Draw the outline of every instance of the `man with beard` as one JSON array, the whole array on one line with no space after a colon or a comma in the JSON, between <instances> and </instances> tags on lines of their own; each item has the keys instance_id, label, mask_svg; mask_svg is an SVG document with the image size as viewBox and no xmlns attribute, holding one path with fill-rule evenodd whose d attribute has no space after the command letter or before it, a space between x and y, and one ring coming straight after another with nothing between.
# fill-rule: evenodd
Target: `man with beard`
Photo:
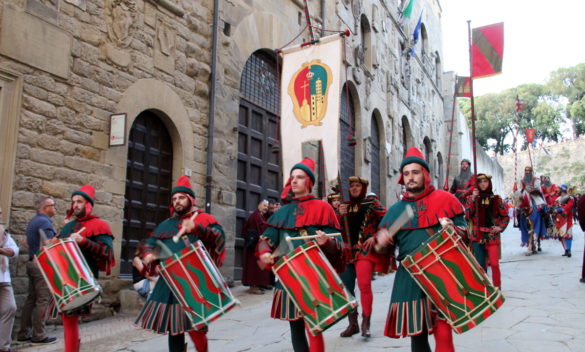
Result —
<instances>
[{"instance_id":1,"label":"man with beard","mask_svg":"<svg viewBox=\"0 0 585 352\"><path fill-rule=\"evenodd\" d=\"M459 174L454 178L453 183L449 191L453 194L463 203L465 200L466 195L465 194L468 188L469 181L470 181L472 176L471 167L471 162L467 159L463 159L461 162L461 169Z\"/></svg>"},{"instance_id":2,"label":"man with beard","mask_svg":"<svg viewBox=\"0 0 585 352\"><path fill-rule=\"evenodd\" d=\"M540 186L540 179L534 177L532 167L528 166L525 169L525 173L521 183L521 193L527 194L530 202L530 210L527 206L523 211L517 210L519 227L521 231L521 235L522 245L528 247L528 251L525 255L530 255L540 251L540 240L548 237L545 220L543 216L548 210L546 202Z\"/></svg>"},{"instance_id":3,"label":"man with beard","mask_svg":"<svg viewBox=\"0 0 585 352\"><path fill-rule=\"evenodd\" d=\"M459 235L466 237L467 225L464 216L465 211L463 205L450 193L435 189L431 184L431 178L428 165L419 149L414 147L409 149L400 167L401 175L398 182L406 186L406 192L403 199L394 204L388 211L379 225L380 229L376 238L379 246L398 246L398 260L400 261L410 254L433 234L440 230L442 226L452 226ZM389 338L411 337L411 351L416 352L431 352L427 334L435 334L436 351L445 352L453 352L454 348L451 328L441 315L439 315L424 292L401 265L396 272L392 293L390 307L384 333ZM401 227L395 236L391 237L388 230L409 206L416 216Z\"/></svg>"},{"instance_id":4,"label":"man with beard","mask_svg":"<svg viewBox=\"0 0 585 352\"><path fill-rule=\"evenodd\" d=\"M359 287L362 310L362 320L361 329L363 337L370 337L370 320L372 312L373 298L371 283L374 269L381 264L379 256L374 250L375 236L380 221L387 211L375 197L366 198L369 180L353 175L349 180L350 187L349 189L350 201L339 206L339 212L342 217L342 221L347 221L349 234L344 227L343 233L344 242L350 245L352 255L346 259L346 269L341 275L341 279L350 293L355 296L355 288L356 278ZM349 337L360 332L358 324L358 314L356 310L348 315L349 325L339 336L343 337Z\"/></svg>"},{"instance_id":5,"label":"man with beard","mask_svg":"<svg viewBox=\"0 0 585 352\"><path fill-rule=\"evenodd\" d=\"M287 253L283 252L283 244L290 243L290 247L298 248L306 242L298 240L287 242L287 236L292 238L307 235L316 236L315 241L330 262L335 268L341 253L341 241L327 236L326 233L339 233L339 224L333 208L326 202L318 199L310 194L312 187L315 182L315 163L313 159L306 158L292 167L288 180L281 194L281 198L286 203L269 218L267 228L261 237L258 245L259 259L267 268L271 266ZM295 352L325 352L324 338L322 333L316 335L306 334L306 325L303 318L303 314L295 305L292 298L281 282L277 281L275 285L270 316L274 319L289 321L292 345Z\"/></svg>"},{"instance_id":6,"label":"man with beard","mask_svg":"<svg viewBox=\"0 0 585 352\"><path fill-rule=\"evenodd\" d=\"M75 218L64 226L60 233L59 238L65 238L69 237L77 242L86 261L95 278L98 278L99 271L104 271L108 275L115 264L113 246L113 235L108 224L96 216L91 214L94 206L95 190L93 186L89 185L84 185L80 189L73 192L71 199L71 206L67 214L66 219ZM64 330L65 352L77 352L80 348L80 343L78 321L78 315L86 315L90 313L91 306L86 306L72 312L62 313L62 319Z\"/></svg>"},{"instance_id":7,"label":"man with beard","mask_svg":"<svg viewBox=\"0 0 585 352\"><path fill-rule=\"evenodd\" d=\"M195 210L195 195L188 177L182 175L171 192L170 217L158 225L146 241L144 261L147 265L157 259L154 253L161 245L173 253L179 252L185 248L191 243L201 240L212 258L219 267L223 263L225 254L225 235L223 229L214 217L199 210ZM152 293L135 322L139 327L161 334L168 334L168 346L170 352L182 352L186 350L184 332L189 334L194 343L197 352L208 352L207 327L200 330L196 330L177 299L171 291L165 280L158 280ZM184 228L183 240L176 242L172 238Z\"/></svg>"},{"instance_id":8,"label":"man with beard","mask_svg":"<svg viewBox=\"0 0 585 352\"><path fill-rule=\"evenodd\" d=\"M486 259L489 258L489 262L492 272L492 280L494 285L501 288L501 277L499 263L499 259L500 233L507 227L509 220L507 207L498 195L494 195L492 189L491 176L484 174L478 174L476 178L476 184L471 194L466 201L467 214L471 221L473 228L470 237L473 253L479 264L487 273L487 263Z\"/></svg>"},{"instance_id":9,"label":"man with beard","mask_svg":"<svg viewBox=\"0 0 585 352\"><path fill-rule=\"evenodd\" d=\"M271 285L270 271L263 270L259 267L255 253L259 237L265 230L267 226L267 215L269 202L263 199L258 205L257 210L252 213L243 226L241 235L244 240L244 261L243 266L242 285L251 287L248 292L255 294L264 294L263 288Z\"/></svg>"}]
</instances>

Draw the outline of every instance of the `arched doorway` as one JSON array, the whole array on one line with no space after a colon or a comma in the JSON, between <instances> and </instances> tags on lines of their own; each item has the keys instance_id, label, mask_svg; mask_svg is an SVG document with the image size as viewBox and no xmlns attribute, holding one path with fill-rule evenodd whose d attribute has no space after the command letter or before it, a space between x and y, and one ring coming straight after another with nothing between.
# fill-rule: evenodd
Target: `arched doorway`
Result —
<instances>
[{"instance_id":1,"label":"arched doorway","mask_svg":"<svg viewBox=\"0 0 585 352\"><path fill-rule=\"evenodd\" d=\"M234 277L237 281L242 276L243 245L244 241L241 235L241 230L248 216L257 209L258 204L262 199L278 200L281 185L280 164L280 153L273 153L272 147L275 145L278 134L278 118L280 97L276 77L276 64L273 56L263 51L257 51L249 57L244 67L241 79L238 131L237 191L236 208L236 231Z\"/></svg>"},{"instance_id":2,"label":"arched doorway","mask_svg":"<svg viewBox=\"0 0 585 352\"><path fill-rule=\"evenodd\" d=\"M132 261L137 244L148 237L149 233L153 231L157 224L169 217L169 211L170 193L172 185L173 152L171 139L168 130L159 117L153 111L147 110L138 115L133 124L129 134L123 228L123 232L120 269L121 276L130 276L132 272Z\"/></svg>"},{"instance_id":3,"label":"arched doorway","mask_svg":"<svg viewBox=\"0 0 585 352\"><path fill-rule=\"evenodd\" d=\"M345 200L349 198L348 191L349 189L348 178L355 175L355 146L350 145L347 138L354 134L353 126L355 126L355 110L352 95L348 88L346 83L342 89L341 100L340 123L341 156L340 167L340 173L343 191Z\"/></svg>"}]
</instances>

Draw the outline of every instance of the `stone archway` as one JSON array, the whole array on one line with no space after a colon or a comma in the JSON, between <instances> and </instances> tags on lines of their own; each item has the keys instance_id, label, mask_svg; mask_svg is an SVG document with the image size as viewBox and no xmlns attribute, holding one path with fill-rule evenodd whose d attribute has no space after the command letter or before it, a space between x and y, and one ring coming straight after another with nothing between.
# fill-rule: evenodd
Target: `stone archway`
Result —
<instances>
[{"instance_id":1,"label":"stone archway","mask_svg":"<svg viewBox=\"0 0 585 352\"><path fill-rule=\"evenodd\" d=\"M168 84L154 79L141 79L132 84L124 93L114 112L127 114L126 127L126 141L128 141L131 128L139 115L145 111L155 112L168 131L171 140L173 153L172 179L175 180L184 173L184 169L195 169L194 153L195 143L192 125L182 100ZM126 183L128 148L128 143L122 146L109 147L104 153L105 160L112 168L112 178L104 183L104 189L111 193L120 210L120 214L112 217L111 227L115 237L114 245L116 258L119 263L121 256L121 246L122 242L124 198L126 189ZM114 270L114 275L121 273L119 264Z\"/></svg>"}]
</instances>

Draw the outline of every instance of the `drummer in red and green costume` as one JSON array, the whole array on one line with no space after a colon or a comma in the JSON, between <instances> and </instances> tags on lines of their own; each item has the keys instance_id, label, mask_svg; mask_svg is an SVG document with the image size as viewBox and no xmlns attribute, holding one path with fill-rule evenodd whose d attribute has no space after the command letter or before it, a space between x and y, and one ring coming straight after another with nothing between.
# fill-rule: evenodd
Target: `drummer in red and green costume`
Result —
<instances>
[{"instance_id":1,"label":"drummer in red and green costume","mask_svg":"<svg viewBox=\"0 0 585 352\"><path fill-rule=\"evenodd\" d=\"M74 218L64 226L59 235L59 238L65 238L69 237L76 241L87 263L95 278L97 279L100 271L110 274L111 269L115 264L113 249L113 236L108 224L96 216L91 214L94 206L95 190L93 186L89 185L84 185L80 189L73 192L71 199L71 206L67 214L66 219ZM78 321L78 316L90 314L90 310L91 306L86 306L74 311L62 315L62 319L64 330L65 352L77 352L80 348L80 343Z\"/></svg>"},{"instance_id":2,"label":"drummer in red and green costume","mask_svg":"<svg viewBox=\"0 0 585 352\"><path fill-rule=\"evenodd\" d=\"M320 235L315 239L321 249L332 263L334 267L340 263L341 249L341 243L324 234L339 232L339 224L333 208L326 202L318 199L309 193L315 181L314 171L315 165L314 160L306 158L300 163L294 165L291 171L289 179L281 195L282 199L289 202L281 208L268 219L268 227L260 239L258 247L258 255L262 263L267 266L272 265L278 258L286 253L281 252L286 242L286 236L294 237L301 236L300 231L304 230L309 235ZM290 321L291 336L294 352L320 352L325 350L324 341L322 334L313 337L309 334L309 343L307 340L302 313L296 309L293 302L285 291L278 280L275 285L271 314L271 318ZM290 241L289 251L302 245L304 241ZM293 197L289 198L292 190Z\"/></svg>"},{"instance_id":3,"label":"drummer in red and green costume","mask_svg":"<svg viewBox=\"0 0 585 352\"><path fill-rule=\"evenodd\" d=\"M431 179L428 165L420 151L414 147L409 149L401 165L401 174L398 183L407 187L403 199L393 205L382 220L377 238L378 243L383 246L392 245L398 247L398 261L410 254L424 241L441 229L441 222L453 224L456 231L465 237L467 232L463 205L450 193L440 190L436 190L431 184ZM428 340L428 334L435 334L436 352L454 352L451 327L437 314L428 298L402 266L397 269L392 292L390 308L388 315L384 334L390 338L411 337L411 351L416 352L431 352ZM391 239L387 230L402 213L406 207L411 207L416 215Z\"/></svg>"},{"instance_id":4,"label":"drummer in red and green costume","mask_svg":"<svg viewBox=\"0 0 585 352\"><path fill-rule=\"evenodd\" d=\"M156 259L155 251L160 251L161 244L167 254L179 252L189 244L201 240L212 258L219 267L223 263L225 254L225 235L222 227L213 216L195 209L195 194L187 177L182 175L171 192L170 217L158 225L146 241L144 262L149 263ZM145 304L135 323L142 328L161 334L169 334L168 343L170 352L183 352L185 348L185 331L189 334L195 345L196 351L201 352L208 351L207 328L200 330L195 330L190 320L164 280L158 280L151 295ZM185 236L188 240L173 241L173 236L179 232L182 227L186 227ZM197 214L194 220L190 220L195 213Z\"/></svg>"}]
</instances>

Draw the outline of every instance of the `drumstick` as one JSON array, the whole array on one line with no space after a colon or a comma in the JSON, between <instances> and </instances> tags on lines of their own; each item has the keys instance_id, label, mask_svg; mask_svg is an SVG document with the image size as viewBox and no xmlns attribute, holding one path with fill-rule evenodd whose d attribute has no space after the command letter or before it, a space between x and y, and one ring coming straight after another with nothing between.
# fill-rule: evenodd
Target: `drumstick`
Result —
<instances>
[{"instance_id":1,"label":"drumstick","mask_svg":"<svg viewBox=\"0 0 585 352\"><path fill-rule=\"evenodd\" d=\"M74 233L75 234L80 235L85 229L85 227L82 227L81 229Z\"/></svg>"},{"instance_id":2,"label":"drumstick","mask_svg":"<svg viewBox=\"0 0 585 352\"><path fill-rule=\"evenodd\" d=\"M291 237L287 235L286 238L285 236L286 241L299 240L314 239L320 236L321 235L311 235L305 236ZM336 237L341 236L341 233L332 233L328 234L324 234L328 237Z\"/></svg>"},{"instance_id":3,"label":"drumstick","mask_svg":"<svg viewBox=\"0 0 585 352\"><path fill-rule=\"evenodd\" d=\"M186 231L185 227L182 227L177 234L173 236L173 242L178 243L178 242L180 238L185 232ZM191 216L189 220L194 221L198 214L197 212L194 212L193 216Z\"/></svg>"},{"instance_id":4,"label":"drumstick","mask_svg":"<svg viewBox=\"0 0 585 352\"><path fill-rule=\"evenodd\" d=\"M388 233L391 239L392 239L397 232L402 228L402 226L409 222L414 216L414 211L410 206L406 206L404 211L401 213L388 230ZM374 248L378 252L382 250L384 246L380 244L376 244Z\"/></svg>"}]
</instances>

